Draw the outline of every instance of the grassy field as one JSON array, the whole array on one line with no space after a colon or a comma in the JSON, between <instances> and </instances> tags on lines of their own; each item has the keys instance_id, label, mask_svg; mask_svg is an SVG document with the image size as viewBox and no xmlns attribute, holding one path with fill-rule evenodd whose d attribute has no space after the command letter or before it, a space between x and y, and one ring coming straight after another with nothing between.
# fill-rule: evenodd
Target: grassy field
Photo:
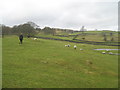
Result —
<instances>
[{"instance_id":1,"label":"grassy field","mask_svg":"<svg viewBox=\"0 0 120 90\"><path fill-rule=\"evenodd\" d=\"M85 37L85 40L90 41L103 42L107 42L103 40L105 39L104 38L102 34L97 34L95 35L88 35L82 36L84 35L79 35L76 39L82 40L83 37ZM118 40L119 38L117 33L116 32L113 36L107 35L106 38L107 36L107 41L112 42L118 42ZM112 36L114 39L114 41L111 41Z\"/></svg>"},{"instance_id":2,"label":"grassy field","mask_svg":"<svg viewBox=\"0 0 120 90\"><path fill-rule=\"evenodd\" d=\"M93 45L83 44L76 44L77 46L77 50L72 49L74 44L75 46L75 43L69 43L72 47L65 47L64 45L68 44L68 42L57 41L53 40L48 40L42 39L34 40L30 38L24 38L24 41L22 45L19 44L18 37L14 36L6 36L2 39L3 43L3 50L2 54L3 60L3 71L2 75L3 75L2 81L3 85L3 88L117 88L118 86L118 55L101 54L102 51L95 51L92 49L99 48L109 48L113 49L118 47L108 46ZM82 47L83 51L78 50ZM116 52L118 51L113 51Z\"/></svg>"},{"instance_id":3,"label":"grassy field","mask_svg":"<svg viewBox=\"0 0 120 90\"><path fill-rule=\"evenodd\" d=\"M2 87L2 39L0 35L0 90Z\"/></svg>"},{"instance_id":4,"label":"grassy field","mask_svg":"<svg viewBox=\"0 0 120 90\"><path fill-rule=\"evenodd\" d=\"M57 33L54 37L53 35L45 35L40 33L35 36L47 37L52 38L62 39L69 40L78 39L76 41L82 42L86 41L95 42L102 42L106 44L107 45L120 45L119 43L118 43L120 38L118 36L118 32L112 31L87 31L83 33L86 34L84 35L83 36L82 32L75 32L71 34L68 34L67 32L66 37L55 36L57 35ZM105 42L103 34L106 33L106 39L107 39ZM79 34L81 35L78 35L75 39L75 36L68 36L71 35L76 35ZM112 37L110 34L112 32ZM112 39L113 37L113 41L111 41ZM82 39L85 38L84 40ZM62 35L64 35L63 33ZM79 41L80 40L82 41Z\"/></svg>"}]
</instances>

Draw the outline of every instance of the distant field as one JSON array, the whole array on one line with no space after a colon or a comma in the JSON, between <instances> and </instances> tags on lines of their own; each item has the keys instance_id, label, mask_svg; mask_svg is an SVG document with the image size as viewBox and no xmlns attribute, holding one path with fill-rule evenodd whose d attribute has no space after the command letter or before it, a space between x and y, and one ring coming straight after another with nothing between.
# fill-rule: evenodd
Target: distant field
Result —
<instances>
[{"instance_id":1,"label":"distant field","mask_svg":"<svg viewBox=\"0 0 120 90\"><path fill-rule=\"evenodd\" d=\"M3 88L118 88L118 55L101 54L102 51L95 51L92 49L99 48L105 48L114 49L118 47L111 46L91 45L85 44L81 44L69 43L72 47L65 47L64 45L68 44L68 42L63 41L48 40L42 39L34 40L31 38L24 38L24 41L22 45L19 45L18 37L14 36L6 36L2 39L3 43L2 50L3 50L2 54L3 60L3 71L2 75ZM73 45L77 45L77 50L73 50ZM78 50L82 47L83 51ZM115 54L118 51L114 51Z\"/></svg>"},{"instance_id":2,"label":"distant field","mask_svg":"<svg viewBox=\"0 0 120 90\"><path fill-rule=\"evenodd\" d=\"M118 42L118 39L120 39L118 36L118 32L112 31L88 31L84 32L85 35L82 35L82 32L75 32L71 34L65 33L59 33L55 35L64 35L68 36L68 37L62 37L50 35L38 34L36 36L50 37L54 38L58 38L71 40L75 37L73 36L69 36L67 35L74 35L81 34L75 39L84 40L82 38L84 37L86 41L92 41L101 42L105 42L104 39L103 33L106 33L107 41L116 42ZM110 34L110 33L112 32L113 33L111 37ZM112 38L115 40L111 41L111 39Z\"/></svg>"},{"instance_id":3,"label":"distant field","mask_svg":"<svg viewBox=\"0 0 120 90\"><path fill-rule=\"evenodd\" d=\"M111 33L109 32L115 33L119 33L115 31L84 31L84 33L96 34L107 33ZM70 35L82 34L82 32L75 32L71 34ZM64 32L64 34L65 34L65 33Z\"/></svg>"},{"instance_id":4,"label":"distant field","mask_svg":"<svg viewBox=\"0 0 120 90\"><path fill-rule=\"evenodd\" d=\"M81 35L76 38L77 39L83 40L82 39L84 36L85 38L85 40L90 41L102 42L106 42L104 40L104 36L103 38L102 34L98 34L94 35L84 35L86 36ZM107 37L107 41L114 42L118 42L118 37L119 39L118 34L115 34L111 37L110 35L105 36ZM111 39L113 36L114 40L115 41L111 41Z\"/></svg>"},{"instance_id":5,"label":"distant field","mask_svg":"<svg viewBox=\"0 0 120 90\"><path fill-rule=\"evenodd\" d=\"M68 34L63 33L65 34L55 34L54 36L50 34L49 35L39 34L35 35L37 36L40 37L38 36L43 37L54 38L58 39L69 40L73 41L74 38L74 41L81 42L85 42L83 43L90 42L92 44L94 44L98 42L98 43L101 42L105 45L120 45L120 43L119 39L120 39L118 35L120 33L113 31L86 31L86 33L85 31L83 35L82 32L75 32L71 34L66 33ZM104 39L104 35L103 37L104 33L106 33L106 42ZM79 35L77 37L74 35ZM109 34L112 32L112 35ZM82 39L85 38L84 40ZM101 45L103 44L98 44Z\"/></svg>"}]
</instances>

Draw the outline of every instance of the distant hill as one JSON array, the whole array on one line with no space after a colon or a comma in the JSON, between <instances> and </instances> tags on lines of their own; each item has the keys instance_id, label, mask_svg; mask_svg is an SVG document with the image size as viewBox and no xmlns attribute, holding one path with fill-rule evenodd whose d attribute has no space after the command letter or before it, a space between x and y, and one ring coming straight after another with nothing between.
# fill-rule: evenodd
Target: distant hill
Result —
<instances>
[{"instance_id":1,"label":"distant hill","mask_svg":"<svg viewBox=\"0 0 120 90\"><path fill-rule=\"evenodd\" d=\"M31 24L29 25L36 29L36 28L40 27L38 25L33 22L28 22L25 24Z\"/></svg>"}]
</instances>

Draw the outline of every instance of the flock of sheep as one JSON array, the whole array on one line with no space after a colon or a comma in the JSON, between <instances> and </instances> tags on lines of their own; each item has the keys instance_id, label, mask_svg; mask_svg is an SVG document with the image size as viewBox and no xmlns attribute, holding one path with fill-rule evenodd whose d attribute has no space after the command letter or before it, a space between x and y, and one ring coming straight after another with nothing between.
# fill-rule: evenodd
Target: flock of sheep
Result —
<instances>
[{"instance_id":1,"label":"flock of sheep","mask_svg":"<svg viewBox=\"0 0 120 90\"><path fill-rule=\"evenodd\" d=\"M105 51L101 53L103 54L107 54L107 53L111 55L115 54L109 51L111 50L106 50L106 53Z\"/></svg>"},{"instance_id":2,"label":"flock of sheep","mask_svg":"<svg viewBox=\"0 0 120 90\"><path fill-rule=\"evenodd\" d=\"M105 51L107 52L102 52L102 54L107 54L107 53L111 55L115 54L113 53L108 50ZM69 44L67 45L64 46L66 47L70 47L72 45ZM77 47L75 44L73 47L76 51ZM33 38L33 40L37 40L37 38ZM84 50L82 49L81 49L79 50Z\"/></svg>"},{"instance_id":3,"label":"flock of sheep","mask_svg":"<svg viewBox=\"0 0 120 90\"><path fill-rule=\"evenodd\" d=\"M106 53L105 51L101 53L104 54L106 54L113 55L115 54L109 51L111 50L106 50ZM69 44L67 45L64 46L66 47L70 47L72 45ZM76 51L77 46L75 45L73 47ZM82 50L84 49L79 49Z\"/></svg>"},{"instance_id":4,"label":"flock of sheep","mask_svg":"<svg viewBox=\"0 0 120 90\"><path fill-rule=\"evenodd\" d=\"M69 44L67 45L64 46L66 47L70 47L72 45ZM73 47L76 51L77 47L75 44ZM84 49L79 49L82 50Z\"/></svg>"},{"instance_id":5,"label":"flock of sheep","mask_svg":"<svg viewBox=\"0 0 120 90\"><path fill-rule=\"evenodd\" d=\"M64 46L66 47L70 47L72 45L69 44L67 45ZM75 51L77 47L75 44L74 47Z\"/></svg>"},{"instance_id":6,"label":"flock of sheep","mask_svg":"<svg viewBox=\"0 0 120 90\"><path fill-rule=\"evenodd\" d=\"M66 47L70 47L72 45L69 44L67 45L64 46ZM74 47L75 51L77 47L75 44ZM33 38L33 40L37 40L37 38ZM79 49L82 50L84 49Z\"/></svg>"}]
</instances>

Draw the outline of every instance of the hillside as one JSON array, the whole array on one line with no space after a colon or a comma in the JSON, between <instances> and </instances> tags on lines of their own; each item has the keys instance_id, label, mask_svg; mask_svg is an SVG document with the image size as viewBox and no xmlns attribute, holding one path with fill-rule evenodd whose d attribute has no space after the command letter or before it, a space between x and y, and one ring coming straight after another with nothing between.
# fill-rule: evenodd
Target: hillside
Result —
<instances>
[{"instance_id":1,"label":"hillside","mask_svg":"<svg viewBox=\"0 0 120 90\"><path fill-rule=\"evenodd\" d=\"M72 49L74 44L75 46L75 43L69 43L71 46L70 48L64 46L69 42L56 41L52 40L46 40L42 39L34 40L31 38L24 38L24 41L22 45L19 45L18 37L14 36L7 36L3 38L3 88L117 88L118 86L118 56L116 55L102 54L101 52L103 51L96 51L92 49L99 48L117 48L113 46L107 46L80 44L76 44L77 46L77 50ZM84 51L80 51L80 48L84 49L82 50ZM115 53L118 51L114 51Z\"/></svg>"}]
</instances>

